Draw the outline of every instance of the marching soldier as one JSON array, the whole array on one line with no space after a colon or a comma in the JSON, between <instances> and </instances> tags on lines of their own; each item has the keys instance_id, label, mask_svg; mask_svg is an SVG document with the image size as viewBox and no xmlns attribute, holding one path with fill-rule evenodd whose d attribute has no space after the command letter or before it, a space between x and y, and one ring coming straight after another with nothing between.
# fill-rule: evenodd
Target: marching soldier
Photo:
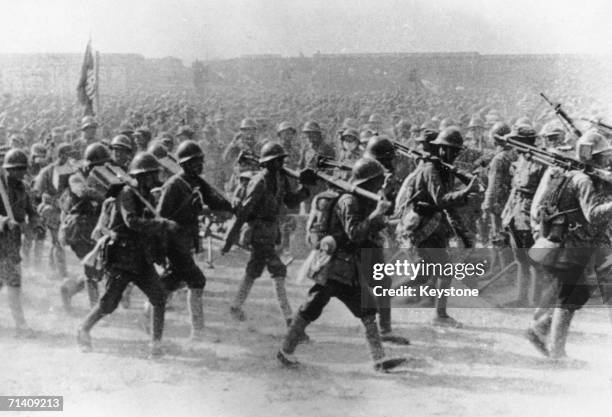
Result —
<instances>
[{"instance_id":1,"label":"marching soldier","mask_svg":"<svg viewBox=\"0 0 612 417\"><path fill-rule=\"evenodd\" d=\"M285 150L287 154L286 161L288 165L294 167L299 164L300 150L297 146L296 142L297 136L297 131L289 122L283 121L278 126L277 131L278 141ZM289 251L291 244L291 237L297 227L297 222L295 215L299 215L299 206L291 209L283 206L281 210L280 227L281 239L279 251Z\"/></svg>"},{"instance_id":2,"label":"marching soldier","mask_svg":"<svg viewBox=\"0 0 612 417\"><path fill-rule=\"evenodd\" d=\"M501 214L510 194L512 178L512 164L517 158L516 153L498 139L510 133L510 127L506 124L502 122L498 122L491 129L490 134L496 146L495 155L489 164L487 189L486 189L483 202L481 207L483 214L484 220L490 224L490 241L498 239L503 230L501 222Z\"/></svg>"},{"instance_id":3,"label":"marching soldier","mask_svg":"<svg viewBox=\"0 0 612 417\"><path fill-rule=\"evenodd\" d=\"M126 286L132 282L145 294L153 307L152 322L152 337L150 349L151 358L163 355L161 344L164 323L165 305L165 291L154 269L154 261L159 262L163 256L156 243L163 240L166 233L175 234L177 229L176 223L170 220L155 217L155 213L149 210L154 201L150 190L158 184L157 176L160 167L156 158L151 153L143 152L135 156L130 166L129 173L137 182L137 186L125 185L117 197L116 202L111 213L109 229L114 233L114 237L105 249L104 272L106 279L106 287L103 295L78 329L77 342L83 351L91 351L92 347L90 331L100 319L116 310Z\"/></svg>"},{"instance_id":4,"label":"marching soldier","mask_svg":"<svg viewBox=\"0 0 612 417\"><path fill-rule=\"evenodd\" d=\"M529 215L534 194L545 170L543 165L530 159L528 155L520 154L514 165L514 172L511 191L502 213L502 225L510 235L511 246L515 249L515 257L519 264L517 274L517 280L518 290L517 299L511 302L508 306L522 306L528 301L530 282L534 280L534 299L538 299L541 288L537 279L533 276L529 261L525 256L525 248L530 248L534 243ZM528 125L521 124L514 127L508 137L529 145L534 146L536 139L535 130Z\"/></svg>"},{"instance_id":5,"label":"marching soldier","mask_svg":"<svg viewBox=\"0 0 612 417\"><path fill-rule=\"evenodd\" d=\"M612 299L611 267L608 259L611 243L607 233L609 220L612 215L612 203L609 192L609 185L580 171L564 171L558 168L549 168L536 190L531 215L536 224L536 241L529 253L532 259L540 263L547 274L553 278L552 288L542 299L527 333L528 339L540 352L554 360L566 358L565 347L570 325L574 315L589 299L590 291L586 279L585 269L592 263L605 304L610 306ZM612 148L600 134L594 131L587 131L577 142L576 158L589 166L608 170L612 164ZM554 207L554 212L548 211Z\"/></svg>"},{"instance_id":6,"label":"marching soldier","mask_svg":"<svg viewBox=\"0 0 612 417\"><path fill-rule=\"evenodd\" d=\"M298 165L300 169L310 168L316 169L316 156L320 155L335 159L335 152L332 146L325 142L323 138L322 130L317 122L313 121L307 121L302 128L302 133L307 137L307 145L302 148L300 155L300 160Z\"/></svg>"},{"instance_id":7,"label":"marching soldier","mask_svg":"<svg viewBox=\"0 0 612 417\"><path fill-rule=\"evenodd\" d=\"M361 248L379 248L379 243L372 240L371 236L376 234L385 227L384 216L390 207L390 203L382 199L376 204L348 192L340 196L333 210L333 215L325 239L330 238L334 241L336 249L330 261L315 277L316 283L309 291L308 300L299 308L277 354L278 360L285 366L295 366L300 364L293 354L307 326L319 318L323 310L333 296L339 299L356 318L360 319L365 328L365 335L376 370L384 372L403 363L405 359L386 359L378 328L376 322L376 304L367 286L359 276ZM381 164L371 158L363 158L353 165L351 183L372 192L376 192L382 187L384 180L384 169Z\"/></svg>"},{"instance_id":8,"label":"marching soldier","mask_svg":"<svg viewBox=\"0 0 612 417\"><path fill-rule=\"evenodd\" d=\"M373 159L380 163L384 168L385 180L381 188L382 194L391 206L386 214L392 214L394 211L394 205L397 194L401 185L401 181L395 173L395 164L396 154L394 145L386 136L375 136L370 139L367 144L364 153L364 157ZM392 329L391 314L391 297L387 296L376 297L379 318L379 326L382 340L405 345L409 344L408 339L393 333ZM372 248L373 263L384 263L384 258L383 247L378 248ZM382 280L369 282L370 287L379 284L386 288L392 288L391 278L387 276ZM382 233L387 231L389 235L389 239L385 239L385 248L391 248L391 238L393 231L386 228L380 231Z\"/></svg>"},{"instance_id":9,"label":"marching soldier","mask_svg":"<svg viewBox=\"0 0 612 417\"><path fill-rule=\"evenodd\" d=\"M463 139L458 129L454 127L449 127L440 132L436 139L426 146L435 146L437 159L422 160L414 172L405 179L396 199L396 212L401 219L396 232L401 248L415 248L419 256L427 262L444 264L449 261L447 250L449 237L458 233L455 223L456 216L452 210L467 203L468 193L476 191L478 184L475 176L465 188L454 191L454 176L439 162L453 163L463 146ZM437 326L462 327L460 323L446 313L447 297L440 297L435 299L436 314L432 324ZM436 277L436 289L448 289L451 283L450 278L444 277Z\"/></svg>"},{"instance_id":10,"label":"marching soldier","mask_svg":"<svg viewBox=\"0 0 612 417\"><path fill-rule=\"evenodd\" d=\"M285 205L290 208L295 207L309 196L308 188L301 187L294 191L290 189L288 178L282 172L283 164L287 154L279 143L268 142L262 148L259 162L263 169L256 174L250 181L244 199L236 209L236 221L238 225L247 222L251 230L250 243L252 247L251 255L246 267L246 271L234 300L230 308L230 312L233 318L239 321L245 321L246 317L242 307L256 279L260 277L266 266L274 282L277 298L283 315L286 321L290 323L292 312L285 289L286 267L275 251L275 246L279 240L279 213L281 206ZM227 243L223 251L229 250Z\"/></svg>"},{"instance_id":11,"label":"marching soldier","mask_svg":"<svg viewBox=\"0 0 612 417\"><path fill-rule=\"evenodd\" d=\"M256 171L259 167L254 165L249 159L238 157L243 152L253 155L257 155L257 144L256 140L257 126L256 122L250 118L242 119L240 126L240 131L226 148L223 154L222 158L225 163L233 165L233 172L228 182L225 187L226 194L231 196L240 181L240 173L248 171Z\"/></svg>"},{"instance_id":12,"label":"marching soldier","mask_svg":"<svg viewBox=\"0 0 612 417\"><path fill-rule=\"evenodd\" d=\"M21 259L20 254L22 234L22 227L27 221L35 230L42 227L38 224L38 217L32 205L23 182L24 177L27 171L28 161L27 155L23 151L16 149L11 149L5 154L2 167L4 172L0 172L0 209L0 245L2 249L0 253L0 287L6 286L9 307L16 327L16 336L21 337L33 337L33 331L28 327L24 314L21 302Z\"/></svg>"},{"instance_id":13,"label":"marching soldier","mask_svg":"<svg viewBox=\"0 0 612 417\"><path fill-rule=\"evenodd\" d=\"M204 274L194 261L190 251L199 249L199 217L203 214L204 204L214 211L232 212L232 205L199 176L203 173L204 161L204 154L196 142L187 140L181 143L177 150L177 157L182 171L174 175L164 184L158 207L158 212L161 217L169 219L177 223L177 232L168 236L167 254L168 264L162 279L165 289L170 292L175 291L184 281L189 289L189 310L191 314L192 331L191 336L194 340L201 339L204 328L204 319L202 301L203 291L206 281Z\"/></svg>"},{"instance_id":14,"label":"marching soldier","mask_svg":"<svg viewBox=\"0 0 612 417\"><path fill-rule=\"evenodd\" d=\"M88 177L92 169L97 166L103 165L112 159L108 151L101 143L93 143L88 146L85 152L85 165L69 177L69 185L64 191L59 202L62 212L62 224L60 228L61 239L73 250L79 260L83 259L94 248L95 244L91 237L94 228L100 213L101 205L104 200L104 195L94 188L88 185ZM100 278L98 272L93 266L84 265L84 276L77 279L68 278L61 284L61 293L63 305L66 311L71 311L71 298L86 287L91 307L98 301L98 282Z\"/></svg>"},{"instance_id":15,"label":"marching soldier","mask_svg":"<svg viewBox=\"0 0 612 417\"><path fill-rule=\"evenodd\" d=\"M61 221L61 212L59 200L64 191L68 186L68 177L73 173L73 169L68 163L73 150L70 144L62 143L57 147L58 159L54 162L44 168L35 179L34 186L34 190L41 200L37 210L42 220L42 224L48 230L51 237L51 244L49 260L53 267L57 269L58 275L63 278L67 277L67 272L64 248L59 240L58 234Z\"/></svg>"},{"instance_id":16,"label":"marching soldier","mask_svg":"<svg viewBox=\"0 0 612 417\"><path fill-rule=\"evenodd\" d=\"M359 146L359 132L354 128L347 128L343 130L340 136L340 142L341 148L339 157L337 161L352 166L357 160L361 158L362 152Z\"/></svg>"}]
</instances>

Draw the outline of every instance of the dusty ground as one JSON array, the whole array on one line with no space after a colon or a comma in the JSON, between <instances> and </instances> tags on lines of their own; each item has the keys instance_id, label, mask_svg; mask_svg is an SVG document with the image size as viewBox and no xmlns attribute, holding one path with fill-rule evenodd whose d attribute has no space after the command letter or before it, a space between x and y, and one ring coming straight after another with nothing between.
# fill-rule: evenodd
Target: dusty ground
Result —
<instances>
[{"instance_id":1,"label":"dusty ground","mask_svg":"<svg viewBox=\"0 0 612 417\"><path fill-rule=\"evenodd\" d=\"M75 329L87 310L85 293L75 296L76 316L68 316L61 311L58 293L59 282L32 268L24 269L26 316L37 333L37 339L15 340L4 294L0 306L1 395L64 395L64 415L85 416L328 416L533 416L612 416L612 378L611 329L605 310L589 309L578 312L568 344L568 354L583 361L561 369L550 366L522 337L530 310L452 309L452 314L467 325L461 330L440 330L429 327L430 309L394 309L395 328L412 339L411 347L388 347L389 353L415 358L399 373L384 375L373 373L360 324L334 299L318 322L308 328L313 343L299 348L297 353L304 364L300 370L281 369L274 357L285 328L276 304L271 281L265 277L257 282L245 308L248 315L247 323L234 323L225 313L243 270L226 264L243 265L244 253L217 261L216 269L204 269L209 281L204 295L208 338L202 343L188 344L189 320L181 299L176 300L177 309L167 314L165 341L167 355L159 361L147 360L147 338L137 325L143 295L137 293L130 310L120 308L93 330L95 352L82 354L75 345ZM289 294L295 308L303 299L309 284L289 283ZM79 271L73 262L73 274Z\"/></svg>"}]
</instances>

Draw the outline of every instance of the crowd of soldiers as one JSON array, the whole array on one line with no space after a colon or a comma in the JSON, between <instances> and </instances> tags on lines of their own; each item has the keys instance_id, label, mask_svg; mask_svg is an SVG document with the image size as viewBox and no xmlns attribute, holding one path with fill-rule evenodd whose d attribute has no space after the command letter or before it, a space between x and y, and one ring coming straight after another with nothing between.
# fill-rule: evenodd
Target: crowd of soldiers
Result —
<instances>
[{"instance_id":1,"label":"crowd of soldiers","mask_svg":"<svg viewBox=\"0 0 612 417\"><path fill-rule=\"evenodd\" d=\"M454 240L464 247L506 245L516 249L518 295L512 306L538 305L526 337L545 356L558 360L565 356L565 342L572 317L592 296L584 277L594 269L605 300L609 274L606 249L610 243L607 223L612 210L607 183L589 174L587 167L608 170L612 165L612 150L604 130L590 129L578 138L568 134L550 111L538 117L510 118L488 105L459 120L435 116L421 123L410 122L408 116L363 111L325 128L313 119L298 125L283 119L274 127L267 119L245 117L234 134L226 125L222 108L211 119L191 106L176 108L176 115L159 108L147 114L119 107L110 111L129 116L113 130L89 114L81 119L79 136L67 126L39 127L41 135L38 141L31 125L19 130L0 126L3 151L0 222L0 283L7 287L10 307L19 336L32 336L21 306L21 257L36 265L47 249L50 269L62 280L57 292L67 313L71 311L71 298L85 289L92 309L77 331L77 343L84 352L92 349L91 330L100 319L114 311L122 301L128 303L132 286L138 287L148 298L142 314L151 337L151 356L161 356L165 309L169 294L186 285L193 340L205 338L203 291L207 280L193 257L200 249L200 231L202 219L214 215L217 222L232 224L222 253L237 244L251 252L228 314L237 321L247 320L243 308L254 282L268 268L287 331L276 356L285 367L298 365L294 353L298 344L310 341L305 328L319 317L332 296L337 298L362 322L375 369L385 371L404 363L404 358L387 358L382 342L408 345L410 341L392 329L390 297L373 297L371 279L360 274L361 249L370 248L373 262L384 261L383 249L392 245L413 249L417 257L429 262L452 262L445 251ZM312 271L313 284L304 303L294 313L286 293L287 267L280 258L296 228L295 215L312 215L327 203L330 208L321 238L311 244L324 262ZM548 167L511 142L573 157L587 168L581 170ZM447 313L447 297L432 297L419 302L434 308L433 326L459 328L463 325ZM531 247L546 249L546 243L558 243L553 261L534 262L526 254ZM83 264L81 277L69 277L65 251L68 246ZM21 119L10 112L24 104L5 97L4 123ZM450 288L451 277L437 277L433 285L438 289ZM555 206L554 216L542 216L541 208ZM464 172L462 184L456 172ZM393 285L388 276L383 285Z\"/></svg>"}]
</instances>

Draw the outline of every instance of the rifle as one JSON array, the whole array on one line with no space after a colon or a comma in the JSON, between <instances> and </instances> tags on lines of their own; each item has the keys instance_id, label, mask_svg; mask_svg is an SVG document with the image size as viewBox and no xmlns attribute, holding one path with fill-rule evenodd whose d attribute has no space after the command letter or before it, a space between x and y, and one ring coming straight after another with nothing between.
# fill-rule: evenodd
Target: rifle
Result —
<instances>
[{"instance_id":1,"label":"rifle","mask_svg":"<svg viewBox=\"0 0 612 417\"><path fill-rule=\"evenodd\" d=\"M466 186L472 181L473 175L461 171L455 166L442 160L428 152L412 149L396 141L391 141L399 153L410 158L427 160L428 161L435 161L440 164ZM483 184L479 184L479 192L484 192Z\"/></svg>"},{"instance_id":2,"label":"rifle","mask_svg":"<svg viewBox=\"0 0 612 417\"><path fill-rule=\"evenodd\" d=\"M507 144L515 149L519 152L530 156L531 159L543 165L558 167L567 170L574 170L581 171L588 175L599 179L604 182L612 184L612 172L599 168L597 168L578 160L568 156L552 152L533 146L521 142L507 137L495 136L497 140Z\"/></svg>"},{"instance_id":3,"label":"rifle","mask_svg":"<svg viewBox=\"0 0 612 417\"><path fill-rule=\"evenodd\" d=\"M595 120L584 117L580 119L588 122L594 126L606 130L610 133L612 133L612 125L605 123L600 120Z\"/></svg>"},{"instance_id":4,"label":"rifle","mask_svg":"<svg viewBox=\"0 0 612 417\"><path fill-rule=\"evenodd\" d=\"M544 93L540 93L540 95L546 102L548 104L553 108L557 116L565 128L569 133L574 135L578 138L582 136L582 132L575 126L574 122L561 107L561 103L554 104Z\"/></svg>"},{"instance_id":5,"label":"rifle","mask_svg":"<svg viewBox=\"0 0 612 417\"><path fill-rule=\"evenodd\" d=\"M308 168L301 172L282 166L282 173L301 182L313 182L318 179L326 182L331 185L348 193L356 194L371 201L378 202L385 197L364 189L344 180L335 178L322 172ZM238 239L242 225L244 220L237 219L230 228L226 237L225 244L222 249L222 253L227 253ZM237 159L259 164L259 159L251 153L242 151Z\"/></svg>"},{"instance_id":6,"label":"rifle","mask_svg":"<svg viewBox=\"0 0 612 417\"><path fill-rule=\"evenodd\" d=\"M317 167L324 168L338 169L344 171L352 171L352 166L335 160L330 157L324 155L316 154L315 157L315 164Z\"/></svg>"}]
</instances>

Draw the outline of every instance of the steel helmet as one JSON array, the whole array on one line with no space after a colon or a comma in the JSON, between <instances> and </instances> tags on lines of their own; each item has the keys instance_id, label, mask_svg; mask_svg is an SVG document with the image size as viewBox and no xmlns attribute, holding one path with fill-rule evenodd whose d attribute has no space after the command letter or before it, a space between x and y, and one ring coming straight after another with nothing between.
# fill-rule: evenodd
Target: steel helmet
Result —
<instances>
[{"instance_id":1,"label":"steel helmet","mask_svg":"<svg viewBox=\"0 0 612 417\"><path fill-rule=\"evenodd\" d=\"M70 156L74 151L74 150L71 144L67 143L62 143L58 145L57 150L57 154L63 156Z\"/></svg>"},{"instance_id":2,"label":"steel helmet","mask_svg":"<svg viewBox=\"0 0 612 417\"><path fill-rule=\"evenodd\" d=\"M431 142L435 141L439 134L439 131L434 129L427 128L422 130L420 135L415 139L415 141L420 142L433 143Z\"/></svg>"},{"instance_id":3,"label":"steel helmet","mask_svg":"<svg viewBox=\"0 0 612 417\"><path fill-rule=\"evenodd\" d=\"M352 168L351 183L358 185L362 184L370 180L375 178L384 176L385 172L383 165L374 159L365 157L356 161Z\"/></svg>"},{"instance_id":4,"label":"steel helmet","mask_svg":"<svg viewBox=\"0 0 612 417\"><path fill-rule=\"evenodd\" d=\"M470 120L468 125L467 127L468 129L479 128L484 128L484 123L482 119L477 115L474 115Z\"/></svg>"},{"instance_id":5,"label":"steel helmet","mask_svg":"<svg viewBox=\"0 0 612 417\"><path fill-rule=\"evenodd\" d=\"M139 152L134 158L130 164L129 169L129 174L134 176L152 172L158 172L160 168L160 164L155 156L149 152Z\"/></svg>"},{"instance_id":6,"label":"steel helmet","mask_svg":"<svg viewBox=\"0 0 612 417\"><path fill-rule=\"evenodd\" d=\"M303 127L302 130L303 133L322 133L321 127L319 125L316 121L310 121L306 122Z\"/></svg>"},{"instance_id":7,"label":"steel helmet","mask_svg":"<svg viewBox=\"0 0 612 417\"><path fill-rule=\"evenodd\" d=\"M101 165L111 160L111 156L107 148L103 144L99 143L93 143L88 145L84 153L84 158L88 166Z\"/></svg>"},{"instance_id":8,"label":"steel helmet","mask_svg":"<svg viewBox=\"0 0 612 417\"><path fill-rule=\"evenodd\" d=\"M369 116L368 123L371 124L382 124L383 122L382 118L379 114L375 113L373 113Z\"/></svg>"},{"instance_id":9,"label":"steel helmet","mask_svg":"<svg viewBox=\"0 0 612 417\"><path fill-rule=\"evenodd\" d=\"M368 157L377 160L395 157L395 148L393 144L389 138L385 136L375 136L370 138L366 145L364 153L364 157Z\"/></svg>"},{"instance_id":10,"label":"steel helmet","mask_svg":"<svg viewBox=\"0 0 612 417\"><path fill-rule=\"evenodd\" d=\"M510 138L515 139L527 144L531 144L535 143L536 137L536 132L530 125L526 124L521 124L519 125L515 125L512 129L508 136Z\"/></svg>"},{"instance_id":11,"label":"steel helmet","mask_svg":"<svg viewBox=\"0 0 612 417\"><path fill-rule=\"evenodd\" d=\"M262 147L260 155L259 163L263 163L279 158L288 156L287 154L282 146L278 143L269 141L265 143Z\"/></svg>"},{"instance_id":12,"label":"steel helmet","mask_svg":"<svg viewBox=\"0 0 612 417\"><path fill-rule=\"evenodd\" d=\"M462 149L463 147L463 139L460 130L455 126L450 126L440 131L440 132L435 140L430 143L441 146L447 146L455 148Z\"/></svg>"},{"instance_id":13,"label":"steel helmet","mask_svg":"<svg viewBox=\"0 0 612 417\"><path fill-rule=\"evenodd\" d=\"M167 156L168 154L166 147L159 141L154 141L149 144L147 151L148 152L154 155L156 158L161 159Z\"/></svg>"},{"instance_id":14,"label":"steel helmet","mask_svg":"<svg viewBox=\"0 0 612 417\"><path fill-rule=\"evenodd\" d=\"M445 118L440 122L439 126L439 130L442 131L447 128L452 126L456 126L456 123L450 118Z\"/></svg>"},{"instance_id":15,"label":"steel helmet","mask_svg":"<svg viewBox=\"0 0 612 417\"><path fill-rule=\"evenodd\" d=\"M191 160L195 158L204 158L204 154L201 148L195 141L191 140L184 140L179 146L176 153L179 164L182 164Z\"/></svg>"},{"instance_id":16,"label":"steel helmet","mask_svg":"<svg viewBox=\"0 0 612 417\"><path fill-rule=\"evenodd\" d=\"M98 124L93 116L85 116L82 118L81 125L81 130L84 130L90 128L97 128Z\"/></svg>"},{"instance_id":17,"label":"steel helmet","mask_svg":"<svg viewBox=\"0 0 612 417\"><path fill-rule=\"evenodd\" d=\"M17 168L26 169L28 165L28 158L24 151L20 149L13 148L13 149L8 150L4 157L3 164L3 168L8 169L13 169Z\"/></svg>"},{"instance_id":18,"label":"steel helmet","mask_svg":"<svg viewBox=\"0 0 612 417\"><path fill-rule=\"evenodd\" d=\"M251 118L246 118L241 121L239 129L244 130L257 129L257 124L255 120Z\"/></svg>"},{"instance_id":19,"label":"steel helmet","mask_svg":"<svg viewBox=\"0 0 612 417\"><path fill-rule=\"evenodd\" d=\"M31 150L30 151L32 156L39 157L45 157L46 155L46 150L45 146L39 143L36 143L31 146Z\"/></svg>"},{"instance_id":20,"label":"steel helmet","mask_svg":"<svg viewBox=\"0 0 612 417\"><path fill-rule=\"evenodd\" d=\"M599 154L612 151L612 148L604 137L594 129L590 129L580 137L576 143L576 155L578 159L584 162L590 162L593 156Z\"/></svg>"},{"instance_id":21,"label":"steel helmet","mask_svg":"<svg viewBox=\"0 0 612 417\"><path fill-rule=\"evenodd\" d=\"M112 149L118 148L123 149L130 151L132 151L132 145L131 141L128 136L121 134L117 135L111 140L110 147Z\"/></svg>"},{"instance_id":22,"label":"steel helmet","mask_svg":"<svg viewBox=\"0 0 612 417\"><path fill-rule=\"evenodd\" d=\"M356 140L359 140L359 135L360 137L358 130L354 128L347 128L343 130L341 134L341 140L344 140L345 137L352 137Z\"/></svg>"},{"instance_id":23,"label":"steel helmet","mask_svg":"<svg viewBox=\"0 0 612 417\"><path fill-rule=\"evenodd\" d=\"M280 123L277 128L276 133L279 134L284 131L288 130L292 130L295 134L297 131L292 125L291 123L287 121L284 121Z\"/></svg>"}]
</instances>

